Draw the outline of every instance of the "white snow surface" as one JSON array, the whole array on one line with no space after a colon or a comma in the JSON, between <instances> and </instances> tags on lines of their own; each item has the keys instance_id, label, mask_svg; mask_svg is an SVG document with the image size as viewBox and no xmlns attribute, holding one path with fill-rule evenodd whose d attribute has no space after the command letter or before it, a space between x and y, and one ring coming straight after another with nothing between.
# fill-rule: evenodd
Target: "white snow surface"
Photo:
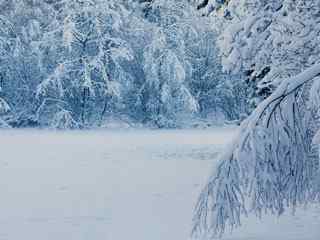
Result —
<instances>
[{"instance_id":1,"label":"white snow surface","mask_svg":"<svg viewBox=\"0 0 320 240\"><path fill-rule=\"evenodd\" d=\"M238 131L234 128L218 128L202 130L142 130L74 132L22 131L0 130L0 240L189 240L190 236L193 211L199 192L210 174L216 162L216 156ZM267 216L260 220L253 216L244 220L242 228L235 230L232 235L228 233L221 239L236 240L320 240L320 206L315 205L305 209L299 209L294 217L289 213L279 219L273 216Z\"/></svg>"}]
</instances>

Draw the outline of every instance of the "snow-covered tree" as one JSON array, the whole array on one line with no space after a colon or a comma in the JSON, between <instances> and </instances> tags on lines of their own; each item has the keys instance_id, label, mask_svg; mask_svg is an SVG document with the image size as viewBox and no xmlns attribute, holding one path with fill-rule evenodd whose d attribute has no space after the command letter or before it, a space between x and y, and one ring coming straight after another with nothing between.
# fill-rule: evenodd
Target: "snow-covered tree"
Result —
<instances>
[{"instance_id":1,"label":"snow-covered tree","mask_svg":"<svg viewBox=\"0 0 320 240\"><path fill-rule=\"evenodd\" d=\"M278 80L295 75L303 69L312 65L317 61L319 54L319 47L316 43L319 36L318 32L319 26L318 21L319 1L275 0L271 1L245 0L237 1L229 0L231 1L212 1L211 5L215 2L217 6L211 9L211 13L217 23L215 26L220 35L218 45L221 51L222 63L226 71L247 73L248 83L255 91L252 95L258 99L252 99L257 103L272 93L273 89L278 85ZM221 13L221 9L228 12L228 17Z\"/></svg>"},{"instance_id":2,"label":"snow-covered tree","mask_svg":"<svg viewBox=\"0 0 320 240\"><path fill-rule=\"evenodd\" d=\"M189 27L192 28L192 25L187 26L186 20L190 10L185 1L174 1L158 0L151 3L147 19L153 23L155 22L156 26L153 25L151 39L150 43L146 46L144 56L144 69L146 80L142 90L142 99L146 107L147 119L161 127L174 126L178 119L186 115L191 115L198 111L198 103L190 91L186 80L191 69L190 62L188 62L185 56L185 41L184 36Z\"/></svg>"},{"instance_id":3,"label":"snow-covered tree","mask_svg":"<svg viewBox=\"0 0 320 240\"><path fill-rule=\"evenodd\" d=\"M173 120L181 113L196 112L198 108L198 104L185 85L186 73L182 60L177 56L173 49L168 46L167 37L160 28L155 30L154 39L146 49L145 56L145 64L146 82L144 87L145 94L149 95L146 105L147 107L147 113L149 113L151 118L156 124L165 126L167 124L162 121Z\"/></svg>"},{"instance_id":4,"label":"snow-covered tree","mask_svg":"<svg viewBox=\"0 0 320 240\"><path fill-rule=\"evenodd\" d=\"M224 8L228 10L230 14L227 20L222 21L221 40L219 44L222 53L224 70L240 72L248 72L249 77L256 80L257 94L260 98L257 102L261 102L246 121L242 123L239 134L233 142L220 157L220 162L201 195L197 206L194 233L206 233L213 237L218 236L224 232L227 227L239 227L241 222L241 216L250 213L254 213L260 216L266 212L281 215L286 208L296 208L297 206L320 200L319 179L320 175L319 160L319 92L320 60L319 47L316 43L319 38L319 18L320 6L318 1L296 1L292 0L274 1L257 1L253 0L235 1L230 0L225 3Z\"/></svg>"},{"instance_id":5,"label":"snow-covered tree","mask_svg":"<svg viewBox=\"0 0 320 240\"><path fill-rule=\"evenodd\" d=\"M215 38L211 38L213 22L209 19L200 18L188 0L171 1L165 0L80 0L14 0L0 2L0 54L1 98L10 103L11 110L2 117L13 127L40 126L48 127L60 112L68 113L82 127L90 127L96 125L102 125L105 118L124 115L137 121L148 123L155 123L159 126L177 126L180 120L186 121L193 116L207 117L209 111L220 111L229 119L238 118L243 108L233 108L234 105L241 106L243 101L234 100L232 95L240 93L241 84L234 77L226 78L221 71L221 65L215 45Z\"/></svg>"},{"instance_id":6,"label":"snow-covered tree","mask_svg":"<svg viewBox=\"0 0 320 240\"><path fill-rule=\"evenodd\" d=\"M192 73L188 80L189 87L192 93L195 97L199 105L199 111L202 116L207 117L211 114L222 115L228 120L233 120L240 119L242 115L248 113L249 111L247 98L242 97L247 95L247 90L240 74L236 75L226 74L223 72L218 52L220 51L215 47L216 35L211 27L212 22L203 17L200 28L197 34L188 33L186 40L186 56L192 68Z\"/></svg>"},{"instance_id":7,"label":"snow-covered tree","mask_svg":"<svg viewBox=\"0 0 320 240\"><path fill-rule=\"evenodd\" d=\"M2 84L3 93L5 97L10 103L11 108L9 121L11 125L20 126L25 125L21 122L27 122L35 124L33 117L35 108L34 95L37 84L47 75L47 67L43 61L46 54L45 41L45 34L51 30L51 26L54 22L54 13L46 2L40 1L16 1L1 1L2 6L0 11L1 27L1 53L0 53Z\"/></svg>"},{"instance_id":8,"label":"snow-covered tree","mask_svg":"<svg viewBox=\"0 0 320 240\"><path fill-rule=\"evenodd\" d=\"M111 99L120 97L120 88L119 75L122 70L121 63L121 59L129 60L132 58L129 47L126 44L125 40L121 39L119 32L121 28L122 20L128 13L122 4L117 1L92 0L82 1L76 1L70 0L61 5L60 17L62 18L63 26L61 31L62 35L61 43L64 48L64 54L52 74L38 86L38 96L41 95L45 98L49 86L55 86L56 95L70 103L69 109L75 116L78 121L85 125L87 120L93 115L93 121L104 116L99 116L105 113L105 108ZM99 105L96 101L102 102ZM92 109L96 109L94 114Z\"/></svg>"}]
</instances>

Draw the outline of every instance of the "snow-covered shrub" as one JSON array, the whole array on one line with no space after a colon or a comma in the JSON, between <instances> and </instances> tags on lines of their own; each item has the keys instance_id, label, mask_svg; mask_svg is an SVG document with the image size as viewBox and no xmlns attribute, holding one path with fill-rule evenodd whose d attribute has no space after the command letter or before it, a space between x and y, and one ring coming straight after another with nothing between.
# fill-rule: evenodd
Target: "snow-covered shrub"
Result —
<instances>
[{"instance_id":1,"label":"snow-covered shrub","mask_svg":"<svg viewBox=\"0 0 320 240\"><path fill-rule=\"evenodd\" d=\"M72 116L72 114L70 111L63 109L62 109L58 112L57 112L51 122L50 127L54 129L64 130L67 129L78 129L82 126L77 121L76 122Z\"/></svg>"},{"instance_id":2,"label":"snow-covered shrub","mask_svg":"<svg viewBox=\"0 0 320 240\"><path fill-rule=\"evenodd\" d=\"M7 129L11 128L11 126L3 120L1 118L0 121L0 129Z\"/></svg>"},{"instance_id":3,"label":"snow-covered shrub","mask_svg":"<svg viewBox=\"0 0 320 240\"><path fill-rule=\"evenodd\" d=\"M6 112L10 111L10 107L9 105L4 99L0 98L0 115L3 114L8 113Z\"/></svg>"},{"instance_id":4,"label":"snow-covered shrub","mask_svg":"<svg viewBox=\"0 0 320 240\"><path fill-rule=\"evenodd\" d=\"M11 109L9 105L5 100L0 97L0 128L8 128L9 126L7 122L2 118L2 116L9 112ZM1 89L0 91L1 93Z\"/></svg>"}]
</instances>

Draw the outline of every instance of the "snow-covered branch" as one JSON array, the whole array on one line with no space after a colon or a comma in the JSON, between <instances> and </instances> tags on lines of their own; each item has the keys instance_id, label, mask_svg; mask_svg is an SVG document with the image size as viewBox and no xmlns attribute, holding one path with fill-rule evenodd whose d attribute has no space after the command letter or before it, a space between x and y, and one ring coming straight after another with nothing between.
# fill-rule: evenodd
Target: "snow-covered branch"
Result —
<instances>
[{"instance_id":1,"label":"snow-covered branch","mask_svg":"<svg viewBox=\"0 0 320 240\"><path fill-rule=\"evenodd\" d=\"M215 172L210 179L199 199L194 220L194 233L208 233L214 237L222 234L228 226L232 228L240 226L241 215L253 212L260 216L263 212L282 213L286 207L295 207L299 204L304 204L319 198L319 188L315 180L319 175L319 157L313 144L316 142L314 137L319 128L318 124L309 114L311 110L306 105L304 99L309 99L310 93L309 83L313 81L318 83L320 72L320 64L316 64L294 77L283 80L273 94L263 101L241 126L239 134L220 157L220 162Z\"/></svg>"}]
</instances>

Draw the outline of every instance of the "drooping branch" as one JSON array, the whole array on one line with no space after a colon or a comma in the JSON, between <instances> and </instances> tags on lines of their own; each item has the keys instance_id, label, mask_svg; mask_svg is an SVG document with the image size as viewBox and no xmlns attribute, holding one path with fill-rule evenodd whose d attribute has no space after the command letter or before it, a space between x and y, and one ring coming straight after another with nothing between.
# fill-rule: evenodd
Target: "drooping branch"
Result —
<instances>
[{"instance_id":1,"label":"drooping branch","mask_svg":"<svg viewBox=\"0 0 320 240\"><path fill-rule=\"evenodd\" d=\"M263 210L279 214L283 212L286 206L296 207L300 203L306 203L317 197L319 188L313 185L319 171L319 165L311 157L313 149L312 142L315 133L310 134L309 127L309 120L304 113L308 111L304 103L299 101L297 96L305 94L300 90L311 81L319 81L320 69L320 64L316 64L294 77L283 80L273 94L262 102L246 121L241 125L239 134L220 157L220 162L215 172L199 198L194 219L194 234L210 234L211 238L223 234L228 225L232 228L240 226L241 215L252 211L260 216Z\"/></svg>"}]
</instances>

